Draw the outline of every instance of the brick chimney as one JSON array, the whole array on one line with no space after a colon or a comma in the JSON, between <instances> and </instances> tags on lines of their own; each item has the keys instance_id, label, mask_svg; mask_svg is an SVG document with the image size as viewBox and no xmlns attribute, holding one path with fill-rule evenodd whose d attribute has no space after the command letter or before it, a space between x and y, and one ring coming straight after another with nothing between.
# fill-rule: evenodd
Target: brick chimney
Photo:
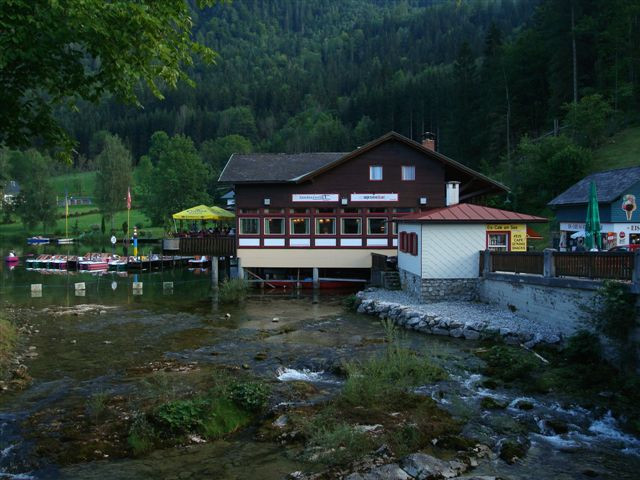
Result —
<instances>
[{"instance_id":1,"label":"brick chimney","mask_svg":"<svg viewBox=\"0 0 640 480\"><path fill-rule=\"evenodd\" d=\"M432 151L436 151L436 138L434 134L430 132L425 132L422 136L422 145L426 148Z\"/></svg>"}]
</instances>

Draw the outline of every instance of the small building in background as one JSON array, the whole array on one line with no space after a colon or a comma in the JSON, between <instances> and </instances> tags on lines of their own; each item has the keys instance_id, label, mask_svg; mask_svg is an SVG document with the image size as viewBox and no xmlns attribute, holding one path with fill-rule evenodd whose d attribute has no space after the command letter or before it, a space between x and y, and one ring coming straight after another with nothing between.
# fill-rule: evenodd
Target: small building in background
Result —
<instances>
[{"instance_id":1,"label":"small building in background","mask_svg":"<svg viewBox=\"0 0 640 480\"><path fill-rule=\"evenodd\" d=\"M640 166L599 172L587 176L553 199L548 205L554 210L559 226L560 235L555 247L562 251L573 251L580 240L580 232L585 231L585 222L589 197L590 183L594 182L596 186L601 226L602 243L603 249L607 250L616 247L628 247L632 249L640 248L640 212L637 208L637 200L640 196Z\"/></svg>"},{"instance_id":2,"label":"small building in background","mask_svg":"<svg viewBox=\"0 0 640 480\"><path fill-rule=\"evenodd\" d=\"M21 190L20 186L18 182L14 180L11 180L7 182L2 190L2 197L3 203L12 204L14 203Z\"/></svg>"},{"instance_id":3,"label":"small building in background","mask_svg":"<svg viewBox=\"0 0 640 480\"><path fill-rule=\"evenodd\" d=\"M457 197L454 193L447 198L448 206L405 216L398 219L398 267L402 288L423 301L446 300L473 300L477 294L480 266L480 252L486 249L497 252L527 252L527 224L548 222L546 218L477 205L457 202Z\"/></svg>"}]
</instances>

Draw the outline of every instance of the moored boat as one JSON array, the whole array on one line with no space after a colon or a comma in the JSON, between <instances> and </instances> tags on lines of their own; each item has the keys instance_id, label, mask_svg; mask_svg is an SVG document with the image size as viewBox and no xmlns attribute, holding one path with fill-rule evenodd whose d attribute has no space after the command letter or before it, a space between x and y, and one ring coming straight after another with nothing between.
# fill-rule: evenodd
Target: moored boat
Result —
<instances>
[{"instance_id":1,"label":"moored boat","mask_svg":"<svg viewBox=\"0 0 640 480\"><path fill-rule=\"evenodd\" d=\"M74 238L61 238L56 240L56 243L60 245L67 244L73 244L75 240Z\"/></svg>"},{"instance_id":2,"label":"moored boat","mask_svg":"<svg viewBox=\"0 0 640 480\"><path fill-rule=\"evenodd\" d=\"M19 263L19 256L18 258L12 250L5 258L5 262L9 265L15 265Z\"/></svg>"},{"instance_id":3,"label":"moored boat","mask_svg":"<svg viewBox=\"0 0 640 480\"><path fill-rule=\"evenodd\" d=\"M27 243L32 245L43 244L48 244L50 243L50 239L46 237L38 236L33 236L35 237L30 237L27 239Z\"/></svg>"}]
</instances>

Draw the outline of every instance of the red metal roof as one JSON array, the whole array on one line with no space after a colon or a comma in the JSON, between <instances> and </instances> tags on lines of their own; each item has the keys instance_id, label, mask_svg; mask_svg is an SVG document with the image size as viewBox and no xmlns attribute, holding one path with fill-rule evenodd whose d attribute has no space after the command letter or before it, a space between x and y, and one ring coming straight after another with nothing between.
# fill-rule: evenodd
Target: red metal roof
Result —
<instances>
[{"instance_id":1,"label":"red metal roof","mask_svg":"<svg viewBox=\"0 0 640 480\"><path fill-rule=\"evenodd\" d=\"M452 206L439 208L422 212L405 215L397 218L398 221L421 222L436 222L456 223L461 222L484 223L541 223L549 221L546 218L494 208L465 203L461 203Z\"/></svg>"}]
</instances>

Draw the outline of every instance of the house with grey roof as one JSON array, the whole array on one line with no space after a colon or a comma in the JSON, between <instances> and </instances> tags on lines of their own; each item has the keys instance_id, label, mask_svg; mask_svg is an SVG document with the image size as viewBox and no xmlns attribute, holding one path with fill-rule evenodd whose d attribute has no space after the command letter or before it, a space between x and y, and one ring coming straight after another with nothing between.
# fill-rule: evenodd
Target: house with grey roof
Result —
<instances>
[{"instance_id":1,"label":"house with grey roof","mask_svg":"<svg viewBox=\"0 0 640 480\"><path fill-rule=\"evenodd\" d=\"M591 182L595 182L600 212L600 216L603 246L608 249L617 246L629 246L633 248L640 248L640 212L637 207L637 201L640 197L640 166L597 172L584 178L556 197L548 204L555 212L560 228L560 238L559 249L564 250L570 250L579 240L579 232L584 231Z\"/></svg>"},{"instance_id":2,"label":"house with grey roof","mask_svg":"<svg viewBox=\"0 0 640 480\"><path fill-rule=\"evenodd\" d=\"M14 180L11 180L6 183L2 189L2 198L4 203L12 204L21 191L20 186L18 182Z\"/></svg>"}]
</instances>

